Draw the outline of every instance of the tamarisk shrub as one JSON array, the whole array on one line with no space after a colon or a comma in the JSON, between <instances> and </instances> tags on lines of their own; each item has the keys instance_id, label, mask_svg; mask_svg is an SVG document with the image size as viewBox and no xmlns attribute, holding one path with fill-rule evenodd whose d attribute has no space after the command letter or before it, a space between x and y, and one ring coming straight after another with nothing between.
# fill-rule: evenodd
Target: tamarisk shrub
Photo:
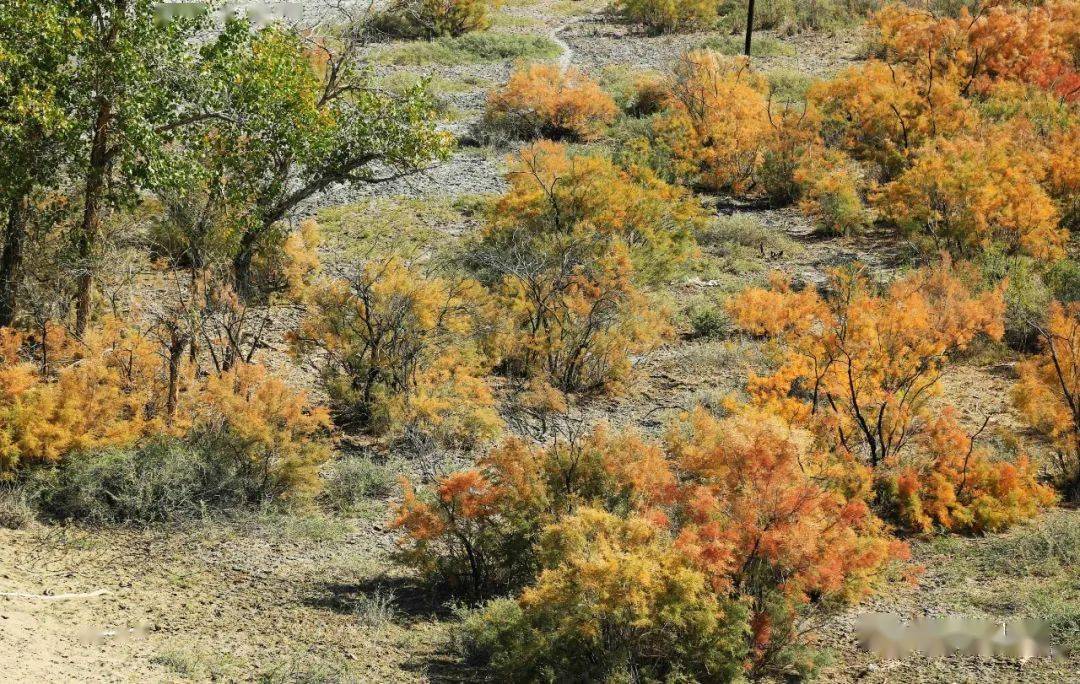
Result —
<instances>
[{"instance_id":1,"label":"tamarisk shrub","mask_svg":"<svg viewBox=\"0 0 1080 684\"><path fill-rule=\"evenodd\" d=\"M1013 402L1029 425L1051 441L1056 457L1065 496L1074 500L1080 496L1080 403L1077 398L1080 387L1080 305L1074 303L1064 304L1055 301L1051 306L1047 322L1040 332L1042 348L1039 354L1018 365L1019 379L1013 391Z\"/></svg>"},{"instance_id":2,"label":"tamarisk shrub","mask_svg":"<svg viewBox=\"0 0 1080 684\"><path fill-rule=\"evenodd\" d=\"M514 605L500 600L469 620L467 642L506 679L531 679L555 672L576 678L603 679L628 669L661 678L679 675L707 681L726 681L742 669L764 674L813 667L799 640L800 625L811 613L831 609L866 593L889 561L904 555L904 546L889 539L863 499L870 486L840 487L831 456L813 451L809 434L787 426L781 418L750 410L721 421L700 409L677 420L660 444L628 433L616 437L602 427L580 440L536 448L512 439L481 460L474 469L448 476L422 495L408 489L395 524L403 532L401 560L441 580L448 569L461 586L474 586L473 568L480 567L482 580L502 579L502 585L486 584L487 594L525 586Z\"/></svg>"},{"instance_id":3,"label":"tamarisk shrub","mask_svg":"<svg viewBox=\"0 0 1080 684\"><path fill-rule=\"evenodd\" d=\"M479 284L469 279L445 279L425 274L394 256L386 261L365 263L352 276L325 280L310 290L306 317L290 337L293 354L311 359L321 376L340 424L382 433L399 431L407 425L418 426L446 440L470 443L492 437L500 428L490 389L478 376L486 361L476 343L490 320L485 311L484 296Z\"/></svg>"},{"instance_id":4,"label":"tamarisk shrub","mask_svg":"<svg viewBox=\"0 0 1080 684\"><path fill-rule=\"evenodd\" d=\"M885 491L886 505L895 507L894 514L900 523L912 531L929 532L936 526L952 531L994 532L1031 518L1041 509L1057 499L1052 489L1036 481L1036 473L1026 456L1022 455L1015 462L991 460L988 449L976 445L974 436L965 432L957 422L954 409L947 407L928 427L921 439L923 446L920 462L903 466L883 479L879 484Z\"/></svg>"},{"instance_id":5,"label":"tamarisk shrub","mask_svg":"<svg viewBox=\"0 0 1080 684\"><path fill-rule=\"evenodd\" d=\"M1058 212L1053 202L1039 183L1043 168L1039 155L1014 142L1007 133L991 129L978 136L963 136L950 139L938 138L919 150L910 168L882 189L875 203L883 218L897 225L907 233L925 236L938 246L960 254L970 254L975 248L984 249L997 241L1011 251L1021 251L1039 259L1052 260L1062 256L1066 234L1058 225Z\"/></svg>"},{"instance_id":6,"label":"tamarisk shrub","mask_svg":"<svg viewBox=\"0 0 1080 684\"><path fill-rule=\"evenodd\" d=\"M500 3L487 0L398 0L375 19L378 28L392 35L403 38L421 38L430 39L447 36L459 36L469 32L487 29L491 23L488 12L491 7Z\"/></svg>"},{"instance_id":7,"label":"tamarisk shrub","mask_svg":"<svg viewBox=\"0 0 1080 684\"><path fill-rule=\"evenodd\" d=\"M591 140L600 136L615 119L618 109L613 99L593 80L579 70L572 67L565 69L556 64L532 63L514 71L506 84L489 95L484 120L487 127L518 138L532 139L543 137L554 139Z\"/></svg>"},{"instance_id":8,"label":"tamarisk shrub","mask_svg":"<svg viewBox=\"0 0 1080 684\"><path fill-rule=\"evenodd\" d=\"M686 193L663 183L644 171L636 174L617 170L609 161L591 157L569 157L560 145L543 142L523 150L509 175L511 190L495 204L491 218L469 257L481 280L493 290L499 310L510 312L508 328L492 346L502 354L502 370L512 376L540 379L565 391L615 390L630 374L630 355L650 350L670 334L666 311L654 305L638 283L663 273L689 253L693 244L688 228L700 219L700 210Z\"/></svg>"},{"instance_id":9,"label":"tamarisk shrub","mask_svg":"<svg viewBox=\"0 0 1080 684\"><path fill-rule=\"evenodd\" d=\"M965 283L976 279L969 266L954 266L947 259L939 266L914 272L883 289L872 284L860 267L832 272L827 288L831 294L826 298L813 289L794 291L779 277L774 278L772 289L750 288L731 300L728 308L735 322L749 333L774 338L781 344L782 363L770 376L751 375L747 386L755 404L771 409L797 424L812 424L829 445L864 459L874 468L898 453L925 426L929 400L938 392L938 380L948 354L966 347L979 335L1001 338L1004 307L1001 287L976 294Z\"/></svg>"}]
</instances>

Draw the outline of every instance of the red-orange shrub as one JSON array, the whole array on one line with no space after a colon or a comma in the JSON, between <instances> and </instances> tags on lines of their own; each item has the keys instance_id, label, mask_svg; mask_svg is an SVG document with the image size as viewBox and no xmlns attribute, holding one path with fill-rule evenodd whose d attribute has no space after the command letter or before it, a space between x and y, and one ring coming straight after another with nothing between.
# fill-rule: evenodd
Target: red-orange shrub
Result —
<instances>
[{"instance_id":1,"label":"red-orange shrub","mask_svg":"<svg viewBox=\"0 0 1080 684\"><path fill-rule=\"evenodd\" d=\"M976 445L973 438L957 423L954 410L948 406L928 427L921 439L923 449L917 463L906 465L882 479L881 484L886 504L895 508L894 514L902 525L916 531L929 532L936 526L950 531L989 532L998 531L1033 517L1042 508L1053 503L1056 498L1053 490L1037 481L1033 466L1024 454L1014 462L992 459L987 449Z\"/></svg>"}]
</instances>

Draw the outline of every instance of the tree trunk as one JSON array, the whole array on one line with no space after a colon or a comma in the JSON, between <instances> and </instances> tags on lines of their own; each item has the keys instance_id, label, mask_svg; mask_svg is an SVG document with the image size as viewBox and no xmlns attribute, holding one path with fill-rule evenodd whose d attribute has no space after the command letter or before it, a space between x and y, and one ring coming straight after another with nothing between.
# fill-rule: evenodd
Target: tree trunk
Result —
<instances>
[{"instance_id":1,"label":"tree trunk","mask_svg":"<svg viewBox=\"0 0 1080 684\"><path fill-rule=\"evenodd\" d=\"M177 407L178 398L180 366L183 354L189 343L189 336L174 333L169 347L168 370L168 388L166 406L167 421L171 424Z\"/></svg>"},{"instance_id":2,"label":"tree trunk","mask_svg":"<svg viewBox=\"0 0 1080 684\"><path fill-rule=\"evenodd\" d=\"M746 28L745 36L744 51L745 56L750 57L751 53L752 32L753 30L755 4L754 0L748 0L748 4Z\"/></svg>"},{"instance_id":3,"label":"tree trunk","mask_svg":"<svg viewBox=\"0 0 1080 684\"><path fill-rule=\"evenodd\" d=\"M0 326L9 326L13 324L17 311L19 282L20 282L23 248L25 240L29 208L29 193L22 193L11 201L9 205L3 252L0 256Z\"/></svg>"},{"instance_id":4,"label":"tree trunk","mask_svg":"<svg viewBox=\"0 0 1080 684\"><path fill-rule=\"evenodd\" d=\"M108 150L109 128L112 112L112 102L103 99L99 105L94 127L89 164L86 178L84 211L76 246L80 270L77 282L76 303L76 319L75 334L80 337L84 334L89 320L93 281L91 262L100 231L100 206L108 161Z\"/></svg>"}]
</instances>

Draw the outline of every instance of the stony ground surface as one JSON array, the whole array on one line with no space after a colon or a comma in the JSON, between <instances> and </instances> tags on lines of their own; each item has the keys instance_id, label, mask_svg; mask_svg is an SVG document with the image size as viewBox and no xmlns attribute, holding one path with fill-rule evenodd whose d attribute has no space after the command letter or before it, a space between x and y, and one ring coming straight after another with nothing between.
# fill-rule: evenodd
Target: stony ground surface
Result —
<instances>
[{"instance_id":1,"label":"stony ground surface","mask_svg":"<svg viewBox=\"0 0 1080 684\"><path fill-rule=\"evenodd\" d=\"M394 539L385 526L391 499L382 496L348 518L320 512L254 515L228 522L203 522L181 529L147 531L36 526L18 531L0 530L0 682L345 681L474 681L482 675L460 664L449 646L454 628L451 609L415 585L389 561ZM992 564L1008 562L991 540L959 538L944 544L915 540L912 567L926 566L913 582L893 582L877 597L822 628L820 640L832 657L825 680L881 682L1080 681L1078 660L1028 662L967 658L877 660L854 644L853 617L863 611L885 611L909 617L956 612L1000 617L1035 616L1059 596L1076 638L1077 571L1059 568L1032 585L1024 576L1001 579ZM450 160L415 176L370 188L334 188L311 202L304 212L324 218L341 205L356 205L358 214L370 218L383 203L432 202L444 208L456 198L500 192L509 147L469 144L470 132L481 116L486 90L506 79L511 63L375 67L379 77L390 78L403 71L452 85L442 96L450 116L444 126L465 139ZM747 340L689 339L685 330L678 340L637 361L639 373L623 394L586 403L580 410L584 418L653 431L674 413L738 392L747 369L765 363L761 347ZM822 282L828 269L858 259L880 274L895 265L901 247L882 235L826 239L813 236L810 223L794 209L752 211L756 219L785 246L779 255L763 257L753 252L736 257L704 249L707 267L669 292L675 307L761 280L774 267L812 283ZM559 61L597 73L615 66L666 71L684 50L699 46L710 34L646 37L610 21L601 0L510 0L496 17L496 30L547 35L564 49ZM1016 426L1007 402L1013 358L960 363L945 379L945 393L960 405L963 417L973 423L991 411L1004 426ZM820 77L858 60L864 45L857 31L844 34L784 37L790 56L755 58L754 67L764 71L783 69ZM445 208L423 227L437 236L458 237L476 228L467 216ZM1019 543L1050 525L1080 526L1080 512L1056 511L1048 521L1012 533ZM311 380L288 363L279 335L273 335L266 353L271 361L299 383ZM324 17L331 2L304 3L311 16ZM275 330L284 331L295 311L278 315ZM338 237L347 243L351 228L346 224Z\"/></svg>"}]
</instances>

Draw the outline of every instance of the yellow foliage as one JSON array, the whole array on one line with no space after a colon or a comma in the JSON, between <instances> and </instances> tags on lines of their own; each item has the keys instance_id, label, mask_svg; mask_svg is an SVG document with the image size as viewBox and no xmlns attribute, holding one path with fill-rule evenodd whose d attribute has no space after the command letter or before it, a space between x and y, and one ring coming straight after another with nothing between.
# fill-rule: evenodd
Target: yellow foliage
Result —
<instances>
[{"instance_id":1,"label":"yellow foliage","mask_svg":"<svg viewBox=\"0 0 1080 684\"><path fill-rule=\"evenodd\" d=\"M264 491L282 496L313 491L318 485L318 469L329 456L329 449L320 437L330 429L329 415L324 408L310 405L306 393L293 391L281 380L270 375L264 366L240 364L224 374L210 376L201 389L193 409L193 429L217 439L215 444L256 475Z\"/></svg>"},{"instance_id":2,"label":"yellow foliage","mask_svg":"<svg viewBox=\"0 0 1080 684\"><path fill-rule=\"evenodd\" d=\"M600 136L613 121L618 111L613 99L594 81L581 71L572 67L564 69L556 64L533 63L515 70L503 87L490 93L484 118L489 126L526 138L545 137L556 139L590 140Z\"/></svg>"},{"instance_id":3,"label":"yellow foliage","mask_svg":"<svg viewBox=\"0 0 1080 684\"><path fill-rule=\"evenodd\" d=\"M692 51L682 57L668 83L668 108L654 124L654 132L670 148L675 159L675 173L712 190L723 190L738 193L746 192L753 184L754 175L772 138L774 130L770 125L767 98L767 81L750 70L748 61L743 58L725 58L711 51Z\"/></svg>"},{"instance_id":4,"label":"yellow foliage","mask_svg":"<svg viewBox=\"0 0 1080 684\"><path fill-rule=\"evenodd\" d=\"M1042 352L1018 365L1019 379L1013 391L1013 401L1023 417L1032 427L1051 441L1057 454L1058 462L1068 495L1074 497L1080 495L1080 380L1080 304L1065 304L1053 302L1045 328L1041 334L1043 345Z\"/></svg>"},{"instance_id":5,"label":"yellow foliage","mask_svg":"<svg viewBox=\"0 0 1080 684\"><path fill-rule=\"evenodd\" d=\"M935 140L920 150L911 167L891 183L883 187L875 202L884 217L909 232L926 235L940 246L961 254L1001 241L1010 250L1024 252L1040 259L1052 260L1062 256L1066 233L1058 227L1058 214L1053 202L1039 183L1043 168L1040 156L1020 139L1015 141L1009 132L992 129L977 135Z\"/></svg>"},{"instance_id":6,"label":"yellow foliage","mask_svg":"<svg viewBox=\"0 0 1080 684\"><path fill-rule=\"evenodd\" d=\"M966 347L980 333L999 340L1003 333L1003 286L976 295L963 283L972 277L946 260L940 267L918 271L893 283L883 294L875 289L860 270L833 272L828 300L810 289L795 293L786 287L767 291L752 287L730 301L729 309L736 322L749 332L777 338L783 345L783 363L770 376L751 375L748 388L755 404L776 412L795 423L810 425L827 444L861 457L865 455L871 466L877 466L903 449L928 414L927 402L937 391L943 361L949 353Z\"/></svg>"},{"instance_id":7,"label":"yellow foliage","mask_svg":"<svg viewBox=\"0 0 1080 684\"><path fill-rule=\"evenodd\" d=\"M494 400L488 386L476 376L485 363L473 340L487 326L485 295L477 282L469 280L451 281L427 276L395 257L381 263L367 262L352 278L325 280L311 291L306 317L291 337L292 350L300 357L317 350L313 363L318 367L340 420L377 432L396 431L410 425L421 427L449 440L469 442L491 438L501 426L493 408Z\"/></svg>"}]
</instances>

